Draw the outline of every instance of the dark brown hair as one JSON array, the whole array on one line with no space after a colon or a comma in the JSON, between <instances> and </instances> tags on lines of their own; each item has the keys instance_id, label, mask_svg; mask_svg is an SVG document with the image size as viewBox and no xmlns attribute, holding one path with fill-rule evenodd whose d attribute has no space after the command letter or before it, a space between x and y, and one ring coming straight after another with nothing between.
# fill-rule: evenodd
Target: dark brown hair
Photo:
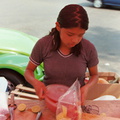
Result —
<instances>
[{"instance_id":1,"label":"dark brown hair","mask_svg":"<svg viewBox=\"0 0 120 120\"><path fill-rule=\"evenodd\" d=\"M66 6L60 11L60 12L58 16L57 21L60 25L61 28L68 28L79 27L83 29L87 30L88 28L89 21L87 13L83 7L79 5L75 4L71 4ZM51 34L54 38L54 44L53 48L54 50L58 50L60 46L60 37L59 33L56 28L52 28L51 33L50 31L50 36ZM72 53L77 56L80 54L80 50L82 46L81 47L81 42L79 43L71 49L71 53Z\"/></svg>"}]
</instances>

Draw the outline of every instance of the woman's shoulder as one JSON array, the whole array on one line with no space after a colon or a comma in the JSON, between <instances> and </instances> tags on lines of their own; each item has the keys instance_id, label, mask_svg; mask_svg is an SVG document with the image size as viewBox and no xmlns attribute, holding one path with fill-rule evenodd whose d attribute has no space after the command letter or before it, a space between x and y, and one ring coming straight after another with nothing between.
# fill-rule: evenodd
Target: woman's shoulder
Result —
<instances>
[{"instance_id":1,"label":"woman's shoulder","mask_svg":"<svg viewBox=\"0 0 120 120\"><path fill-rule=\"evenodd\" d=\"M43 37L38 40L35 45L34 48L36 48L40 50L44 50L49 49L47 50L51 49L52 45L52 43L53 39L51 35L47 35Z\"/></svg>"},{"instance_id":2,"label":"woman's shoulder","mask_svg":"<svg viewBox=\"0 0 120 120\"><path fill-rule=\"evenodd\" d=\"M81 42L82 42L83 49L84 48L88 48L86 49L90 48L94 48L95 47L93 43L88 40L84 38L83 38Z\"/></svg>"},{"instance_id":3,"label":"woman's shoulder","mask_svg":"<svg viewBox=\"0 0 120 120\"><path fill-rule=\"evenodd\" d=\"M85 43L88 44L92 44L90 41L84 38L83 37L82 42L84 45Z\"/></svg>"},{"instance_id":4,"label":"woman's shoulder","mask_svg":"<svg viewBox=\"0 0 120 120\"><path fill-rule=\"evenodd\" d=\"M49 42L47 43L52 42L53 38L51 35L47 35L43 37L38 40L39 43L46 43Z\"/></svg>"}]
</instances>

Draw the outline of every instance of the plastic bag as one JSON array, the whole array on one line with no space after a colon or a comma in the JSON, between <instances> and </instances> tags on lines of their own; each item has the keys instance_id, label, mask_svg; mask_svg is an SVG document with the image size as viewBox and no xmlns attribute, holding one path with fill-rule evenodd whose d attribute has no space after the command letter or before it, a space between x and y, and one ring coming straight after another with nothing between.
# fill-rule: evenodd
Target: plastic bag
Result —
<instances>
[{"instance_id":1,"label":"plastic bag","mask_svg":"<svg viewBox=\"0 0 120 120\"><path fill-rule=\"evenodd\" d=\"M80 85L78 80L76 80L73 84L67 91L66 93L59 98L57 106L56 115L56 120L81 120L82 108L81 110L81 105L80 101L81 103L80 89Z\"/></svg>"},{"instance_id":2,"label":"plastic bag","mask_svg":"<svg viewBox=\"0 0 120 120\"><path fill-rule=\"evenodd\" d=\"M6 92L0 92L0 120L6 120L7 116L6 118L6 115L9 114L8 106L7 101L7 97L8 99L7 94Z\"/></svg>"},{"instance_id":3,"label":"plastic bag","mask_svg":"<svg viewBox=\"0 0 120 120\"><path fill-rule=\"evenodd\" d=\"M7 118L8 113L9 115L8 104L8 93L6 91L8 83L6 79L4 77L0 77L0 82L1 80L0 87L0 120L6 120Z\"/></svg>"}]
</instances>

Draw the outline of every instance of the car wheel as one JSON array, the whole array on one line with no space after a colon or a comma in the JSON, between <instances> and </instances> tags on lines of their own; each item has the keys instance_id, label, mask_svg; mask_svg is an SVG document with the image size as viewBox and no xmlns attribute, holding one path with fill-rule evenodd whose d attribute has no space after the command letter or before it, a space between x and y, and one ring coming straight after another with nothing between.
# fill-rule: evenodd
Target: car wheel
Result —
<instances>
[{"instance_id":1,"label":"car wheel","mask_svg":"<svg viewBox=\"0 0 120 120\"><path fill-rule=\"evenodd\" d=\"M94 7L99 8L101 8L103 5L102 0L94 0L94 4L93 2Z\"/></svg>"},{"instance_id":2,"label":"car wheel","mask_svg":"<svg viewBox=\"0 0 120 120\"><path fill-rule=\"evenodd\" d=\"M5 69L1 69L3 70L0 70L0 77L5 77L7 79L8 83L7 93L8 92L10 92L15 89L16 85L21 84L23 84L23 86L26 82L23 76L16 72L12 70Z\"/></svg>"}]
</instances>

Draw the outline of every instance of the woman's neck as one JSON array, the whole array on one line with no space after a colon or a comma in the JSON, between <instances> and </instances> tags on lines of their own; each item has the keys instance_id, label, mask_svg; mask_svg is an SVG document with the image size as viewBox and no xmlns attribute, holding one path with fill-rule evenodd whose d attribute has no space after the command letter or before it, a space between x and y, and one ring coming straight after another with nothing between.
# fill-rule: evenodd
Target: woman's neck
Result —
<instances>
[{"instance_id":1,"label":"woman's neck","mask_svg":"<svg viewBox=\"0 0 120 120\"><path fill-rule=\"evenodd\" d=\"M64 47L60 47L59 50L63 55L69 55L71 53L71 49L66 48Z\"/></svg>"}]
</instances>

